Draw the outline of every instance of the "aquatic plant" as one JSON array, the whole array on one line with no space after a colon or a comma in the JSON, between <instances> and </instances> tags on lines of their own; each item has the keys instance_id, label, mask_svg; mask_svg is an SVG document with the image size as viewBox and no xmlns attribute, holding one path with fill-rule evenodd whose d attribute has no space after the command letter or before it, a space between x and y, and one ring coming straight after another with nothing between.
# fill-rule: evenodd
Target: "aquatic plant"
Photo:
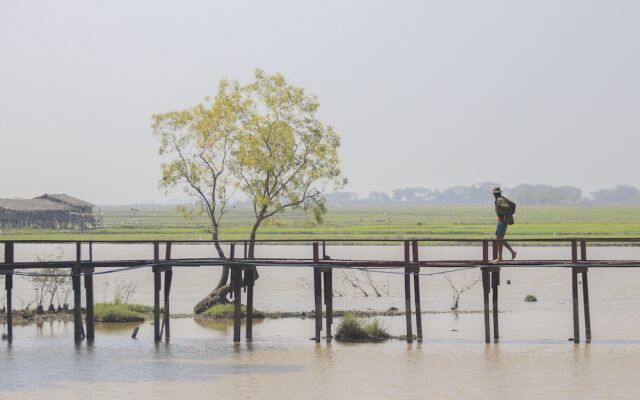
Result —
<instances>
[{"instance_id":1,"label":"aquatic plant","mask_svg":"<svg viewBox=\"0 0 640 400\"><path fill-rule=\"evenodd\" d=\"M235 308L233 302L228 304L217 304L209 308L201 314L203 318L210 319L233 319L234 317ZM257 319L265 318L265 314L262 312L254 309L253 313L253 317ZM241 318L246 318L246 306L241 304Z\"/></svg>"},{"instance_id":2,"label":"aquatic plant","mask_svg":"<svg viewBox=\"0 0 640 400\"><path fill-rule=\"evenodd\" d=\"M339 340L350 341L381 341L391 338L391 336L379 320L375 319L368 323L352 312L348 312L343 317L336 330L335 338Z\"/></svg>"},{"instance_id":3,"label":"aquatic plant","mask_svg":"<svg viewBox=\"0 0 640 400\"><path fill-rule=\"evenodd\" d=\"M95 321L100 322L137 322L146 320L144 314L151 311L151 307L138 304L124 304L102 303L95 304L94 315Z\"/></svg>"}]
</instances>

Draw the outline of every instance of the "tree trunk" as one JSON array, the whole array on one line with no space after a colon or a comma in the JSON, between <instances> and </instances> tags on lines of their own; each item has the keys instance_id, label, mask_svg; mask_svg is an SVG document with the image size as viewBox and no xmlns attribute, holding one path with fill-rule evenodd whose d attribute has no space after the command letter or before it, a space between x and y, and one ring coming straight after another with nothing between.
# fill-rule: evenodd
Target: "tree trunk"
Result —
<instances>
[{"instance_id":1,"label":"tree trunk","mask_svg":"<svg viewBox=\"0 0 640 400\"><path fill-rule=\"evenodd\" d=\"M230 276L229 272L230 268L228 264L223 264L222 273L215 287L210 293L197 303L194 309L194 314L199 314L205 311L209 308L217 304L229 304L227 297L232 291L232 286L228 283ZM224 252L218 241L219 237L216 226L212 234L212 239L219 258L226 259Z\"/></svg>"},{"instance_id":2,"label":"tree trunk","mask_svg":"<svg viewBox=\"0 0 640 400\"><path fill-rule=\"evenodd\" d=\"M251 259L255 258L255 243L257 232L258 229L262 221L258 219L252 228L250 236L249 246L248 251L248 258Z\"/></svg>"},{"instance_id":3,"label":"tree trunk","mask_svg":"<svg viewBox=\"0 0 640 400\"><path fill-rule=\"evenodd\" d=\"M234 290L231 284L225 285L216 288L212 291L194 307L194 313L198 314L202 313L211 307L218 304L228 304L231 302L226 298Z\"/></svg>"},{"instance_id":4,"label":"tree trunk","mask_svg":"<svg viewBox=\"0 0 640 400\"><path fill-rule=\"evenodd\" d=\"M226 285L229 279L229 265L223 265L223 270L220 278L215 288L214 287L214 292L222 287ZM212 240L214 241L214 245L218 254L218 257L222 259L226 258L225 254L218 241L219 239L217 228L216 228L212 235Z\"/></svg>"},{"instance_id":5,"label":"tree trunk","mask_svg":"<svg viewBox=\"0 0 640 400\"><path fill-rule=\"evenodd\" d=\"M230 304L228 297L233 291L233 286L230 280L230 264L224 264L221 276L215 288L194 307L194 313L198 314L202 313L211 307L218 304ZM255 239L258 227L260 226L261 221L256 223L252 229L248 251L248 258L253 258L254 253ZM223 250L218 241L218 236L217 232L213 232L212 239L220 258L226 258ZM254 281L258 279L257 269L254 275ZM244 281L242 285L244 286Z\"/></svg>"}]
</instances>

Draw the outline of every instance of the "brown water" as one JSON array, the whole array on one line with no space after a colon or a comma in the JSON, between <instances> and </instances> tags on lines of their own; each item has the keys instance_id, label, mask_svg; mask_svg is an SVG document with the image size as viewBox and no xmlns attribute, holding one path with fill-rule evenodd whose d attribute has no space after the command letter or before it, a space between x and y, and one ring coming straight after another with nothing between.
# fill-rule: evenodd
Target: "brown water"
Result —
<instances>
[{"instance_id":1,"label":"brown water","mask_svg":"<svg viewBox=\"0 0 640 400\"><path fill-rule=\"evenodd\" d=\"M74 346L72 325L60 322L14 327L14 343L0 345L0 399L160 398L327 399L427 398L566 399L637 399L640 385L636 377L640 364L640 271L628 269L593 269L589 271L593 343L574 345L566 339L572 336L570 270L566 269L503 269L500 302L501 343L484 345L482 313L458 314L431 312L447 310L451 303L449 284L439 274L421 279L423 308L430 312L423 316L425 342L408 345L400 340L378 344L316 344L308 339L313 335L313 321L294 319L261 321L254 325L254 342L236 347L231 343L232 325L222 322L202 324L189 319L173 319L171 343L153 345L151 324L141 324L137 341L129 338L134 325L98 326L95 344ZM306 268L263 268L255 291L257 308L265 310L312 310L311 271ZM370 298L339 278L341 272L336 272L336 309L403 307L401 276L380 273L371 276L383 296L374 298L370 287L363 285ZM176 312L187 312L218 278L211 268L187 268L175 271L171 305ZM96 300L110 299L116 279L139 279L139 288L132 300L149 304L152 299L150 272L140 270L96 277ZM389 247L341 247L328 249L333 257L401 258L402 249ZM479 248L421 248L421 259L478 257ZM128 258L148 257L148 247L126 248L112 246L95 249L96 259L109 255ZM602 248L590 250L590 258L640 258L640 248ZM520 258L567 258L569 248L520 248ZM462 296L462 310L479 311L483 305L480 285ZM283 254L308 257L308 247L264 247L259 256ZM393 334L404 334L403 317L381 318ZM210 248L185 246L174 251L174 255L205 256ZM31 289L23 277L16 281L17 296L31 296ZM459 282L471 282L480 272L473 270L455 275ZM27 260L30 252L53 252L40 247L19 249L17 256ZM538 303L526 303L521 300L529 293L537 295Z\"/></svg>"}]
</instances>

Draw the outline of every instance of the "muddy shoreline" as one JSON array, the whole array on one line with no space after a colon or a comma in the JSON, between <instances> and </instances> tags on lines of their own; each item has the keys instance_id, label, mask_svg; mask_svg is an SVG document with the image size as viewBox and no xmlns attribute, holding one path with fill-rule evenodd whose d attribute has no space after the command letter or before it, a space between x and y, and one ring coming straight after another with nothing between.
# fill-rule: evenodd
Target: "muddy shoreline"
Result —
<instances>
[{"instance_id":1,"label":"muddy shoreline","mask_svg":"<svg viewBox=\"0 0 640 400\"><path fill-rule=\"evenodd\" d=\"M45 312L39 315L33 311L13 310L13 325L26 325L34 323L51 322L59 321L62 322L73 322L73 310L56 312ZM339 318L344 316L348 312L352 313L359 317L401 316L405 315L405 311L392 308L387 310L335 310L332 315ZM295 311L293 312L261 312L260 318L254 317L256 319L288 319L292 318L299 319L315 318L315 311ZM224 320L228 318L189 313L178 313L171 314L171 318L192 318L195 320ZM470 310L468 311L423 311L422 314L473 314L483 312L479 310ZM144 313L145 321L153 320L153 313ZM0 315L0 323L6 323L6 314ZM124 321L114 321L112 322L99 322L102 324L121 323ZM86 315L83 308L83 316Z\"/></svg>"}]
</instances>

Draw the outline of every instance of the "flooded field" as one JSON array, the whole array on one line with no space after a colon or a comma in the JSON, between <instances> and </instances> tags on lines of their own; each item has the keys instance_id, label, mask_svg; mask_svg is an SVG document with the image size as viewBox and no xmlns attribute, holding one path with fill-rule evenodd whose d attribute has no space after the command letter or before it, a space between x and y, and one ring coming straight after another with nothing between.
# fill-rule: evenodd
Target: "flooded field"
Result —
<instances>
[{"instance_id":1,"label":"flooded field","mask_svg":"<svg viewBox=\"0 0 640 400\"><path fill-rule=\"evenodd\" d=\"M0 358L4 371L0 376L0 399L55 399L170 398L317 399L437 398L558 399L636 399L640 384L636 378L640 363L640 269L589 270L593 343L576 345L567 340L572 336L571 303L571 275L569 269L504 268L500 293L500 344L484 345L482 313L448 313L452 301L450 284L441 275L425 276L421 282L425 342L410 344L396 340L378 344L315 343L309 339L313 334L313 321L300 319L265 320L254 323L254 343L232 345L232 325L227 322L197 322L190 318L173 319L170 343L153 344L153 328L149 323L97 325L95 343L74 345L72 323L54 322L14 327L13 343L0 342ZM255 289L255 307L267 311L301 311L313 309L312 274L308 268L262 268ZM339 270L335 276L335 309L372 309L403 308L401 275L371 274L372 283L382 295L378 298L363 274L361 288L354 288ZM176 269L172 291L172 311L187 313L217 280L217 269L203 268ZM152 273L146 269L96 276L96 301L112 300L116 279L136 280L139 285L132 302L152 303ZM330 247L327 252L336 259L349 257L391 259L403 257L401 247ZM149 246L104 246L94 248L95 259L118 258L147 258L151 252ZM481 249L469 247L420 248L420 259L480 257ZM590 248L590 258L640 258L640 247ZM571 251L567 248L520 247L519 258L568 258ZM482 295L480 283L461 296L461 311L481 311ZM310 247L277 247L259 248L259 256L281 255L309 257ZM59 252L57 247L17 247L17 261ZM34 294L30 283L24 276L15 279L15 308ZM177 246L174 257L211 255L211 250L203 246ZM385 317L380 318L394 336L404 334L404 317ZM480 272L472 269L455 275L457 282L472 282ZM63 258L73 259L73 247L62 247ZM527 294L534 294L539 302L529 303L522 301ZM141 328L136 341L129 337L135 325Z\"/></svg>"}]
</instances>

